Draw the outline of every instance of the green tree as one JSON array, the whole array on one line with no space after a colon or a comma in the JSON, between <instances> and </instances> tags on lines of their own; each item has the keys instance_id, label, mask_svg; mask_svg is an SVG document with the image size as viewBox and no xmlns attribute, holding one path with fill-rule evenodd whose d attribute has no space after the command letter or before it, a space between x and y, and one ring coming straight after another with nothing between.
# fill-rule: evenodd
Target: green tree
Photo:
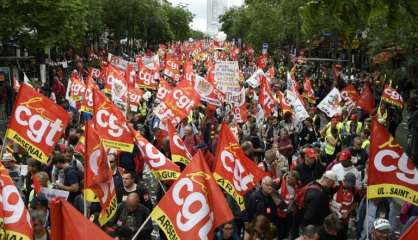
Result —
<instances>
[{"instance_id":1,"label":"green tree","mask_svg":"<svg viewBox=\"0 0 418 240\"><path fill-rule=\"evenodd\" d=\"M193 14L183 5L179 5L174 7L170 5L166 4L168 5L164 5L164 10L166 15L167 15L169 26L171 30L174 35L174 39L183 41L187 39L187 38L191 36L191 29L189 25L192 22L193 18Z\"/></svg>"},{"instance_id":2,"label":"green tree","mask_svg":"<svg viewBox=\"0 0 418 240\"><path fill-rule=\"evenodd\" d=\"M0 6L0 36L2 40L14 40L19 44L23 46L35 49L40 49L57 45L79 45L87 28L86 16L87 12L85 6L81 0L36 0L32 1L22 0L2 0Z\"/></svg>"}]
</instances>

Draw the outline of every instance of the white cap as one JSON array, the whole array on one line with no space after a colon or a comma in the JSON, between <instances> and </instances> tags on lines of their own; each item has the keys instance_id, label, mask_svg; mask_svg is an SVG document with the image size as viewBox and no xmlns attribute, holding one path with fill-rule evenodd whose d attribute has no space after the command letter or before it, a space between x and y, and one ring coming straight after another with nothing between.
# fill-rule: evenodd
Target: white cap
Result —
<instances>
[{"instance_id":1,"label":"white cap","mask_svg":"<svg viewBox=\"0 0 418 240\"><path fill-rule=\"evenodd\" d=\"M16 161L12 154L10 153L4 153L2 159L2 161Z\"/></svg>"},{"instance_id":2,"label":"white cap","mask_svg":"<svg viewBox=\"0 0 418 240\"><path fill-rule=\"evenodd\" d=\"M331 170L326 171L323 175L323 177L327 178L335 182L337 182L337 175Z\"/></svg>"},{"instance_id":3,"label":"white cap","mask_svg":"<svg viewBox=\"0 0 418 240\"><path fill-rule=\"evenodd\" d=\"M391 228L391 226L388 220L383 218L378 218L378 219L374 221L373 225L375 230L382 230L380 231L386 230L390 230Z\"/></svg>"}]
</instances>

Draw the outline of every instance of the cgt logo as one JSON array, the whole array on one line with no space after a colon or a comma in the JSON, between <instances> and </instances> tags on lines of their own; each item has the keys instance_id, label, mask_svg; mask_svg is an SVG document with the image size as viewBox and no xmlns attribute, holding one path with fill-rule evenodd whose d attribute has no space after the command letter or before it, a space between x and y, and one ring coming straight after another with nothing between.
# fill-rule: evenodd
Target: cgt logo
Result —
<instances>
[{"instance_id":1,"label":"cgt logo","mask_svg":"<svg viewBox=\"0 0 418 240\"><path fill-rule=\"evenodd\" d=\"M107 133L113 137L118 138L116 137L121 137L126 127L126 125L120 125L118 121L118 119L116 115L108 111L109 108L103 106L101 107L100 107L95 116L96 122L100 127L105 128L107 129Z\"/></svg>"},{"instance_id":2,"label":"cgt logo","mask_svg":"<svg viewBox=\"0 0 418 240\"><path fill-rule=\"evenodd\" d=\"M146 69L142 69L139 73L139 79L145 83L143 84L149 85L154 84L156 83L153 78L152 72Z\"/></svg>"},{"instance_id":3,"label":"cgt logo","mask_svg":"<svg viewBox=\"0 0 418 240\"><path fill-rule=\"evenodd\" d=\"M248 190L249 186L253 181L254 177L251 173L245 176L245 170L240 160L235 157L234 154L229 151L225 150L224 149L221 153L221 162L224 169L228 172L233 174L233 184L235 188L238 192L244 192Z\"/></svg>"},{"instance_id":4,"label":"cgt logo","mask_svg":"<svg viewBox=\"0 0 418 240\"><path fill-rule=\"evenodd\" d=\"M395 90L391 88L385 88L384 90L384 94L388 96L392 99L396 101L403 101L403 99L401 95L399 95L399 93Z\"/></svg>"},{"instance_id":5,"label":"cgt logo","mask_svg":"<svg viewBox=\"0 0 418 240\"><path fill-rule=\"evenodd\" d=\"M152 168L158 168L163 166L166 165L166 157L159 151L150 143L141 139L137 139L137 142L140 147L141 151L143 156L146 156L149 160L149 164L150 164Z\"/></svg>"},{"instance_id":6,"label":"cgt logo","mask_svg":"<svg viewBox=\"0 0 418 240\"><path fill-rule=\"evenodd\" d=\"M190 159L192 158L191 154L188 151L183 144L180 143L181 139L179 136L180 135L175 134L172 139L174 144L176 145L176 147L180 149L186 153L187 155L186 157Z\"/></svg>"},{"instance_id":7,"label":"cgt logo","mask_svg":"<svg viewBox=\"0 0 418 240\"><path fill-rule=\"evenodd\" d=\"M42 101L41 97L37 97L28 100L28 101L23 103L16 108L14 116L17 123L23 127L27 128L26 133L29 139L36 143L40 143L45 137L45 142L48 146L52 147L54 144L54 139L59 136L60 136L63 130L62 122L59 118L54 120L50 119L46 116L44 114L46 110L41 107L34 107L30 105L33 103Z\"/></svg>"},{"instance_id":8,"label":"cgt logo","mask_svg":"<svg viewBox=\"0 0 418 240\"><path fill-rule=\"evenodd\" d=\"M193 108L195 104L194 100L189 99L189 98L181 89L177 89L173 91L173 98L174 98L176 102L176 106L182 109L185 109L187 113L188 112Z\"/></svg>"},{"instance_id":9,"label":"cgt logo","mask_svg":"<svg viewBox=\"0 0 418 240\"><path fill-rule=\"evenodd\" d=\"M387 146L394 148L400 146L397 144L391 144L394 140L392 135L389 140L385 143L378 147L380 149L375 156L374 161L374 165L377 170L383 172L391 172L396 171L396 177L400 180L406 183L413 185L418 185L418 171L412 163L408 167L409 157L403 152L401 155L396 151L389 149L381 149Z\"/></svg>"},{"instance_id":10,"label":"cgt logo","mask_svg":"<svg viewBox=\"0 0 418 240\"><path fill-rule=\"evenodd\" d=\"M210 178L211 177L202 172L197 172L199 173L187 174L187 177L180 179L175 183L172 193L172 197L176 205L180 207L180 209L177 213L176 218L176 224L180 231L186 232L192 230L200 223L205 221L204 225L198 230L199 239L208 240L208 235L213 225L214 219L214 215L209 206L206 197L202 192L204 192L207 196L206 190L201 182L199 182L195 179L198 177ZM197 186L201 186L202 190Z\"/></svg>"}]
</instances>

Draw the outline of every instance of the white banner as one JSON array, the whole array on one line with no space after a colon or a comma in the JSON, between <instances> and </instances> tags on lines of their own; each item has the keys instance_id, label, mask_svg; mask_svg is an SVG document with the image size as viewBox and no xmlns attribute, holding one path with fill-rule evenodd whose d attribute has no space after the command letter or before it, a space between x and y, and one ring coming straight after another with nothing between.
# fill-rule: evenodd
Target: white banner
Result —
<instances>
[{"instance_id":1,"label":"white banner","mask_svg":"<svg viewBox=\"0 0 418 240\"><path fill-rule=\"evenodd\" d=\"M317 107L322 111L329 117L333 117L339 110L340 106L339 105L342 99L341 96L340 92L337 88L333 88L323 100L319 103Z\"/></svg>"},{"instance_id":2,"label":"white banner","mask_svg":"<svg viewBox=\"0 0 418 240\"><path fill-rule=\"evenodd\" d=\"M56 189L52 189L43 187L41 187L41 193L45 195L46 199L48 199L48 201L50 201L55 198L57 198L67 200L68 196L69 196L69 192L67 191L60 190Z\"/></svg>"},{"instance_id":3,"label":"white banner","mask_svg":"<svg viewBox=\"0 0 418 240\"><path fill-rule=\"evenodd\" d=\"M125 81L121 79L113 78L113 81L111 91L112 102L123 112L126 112L127 108L128 98L128 86L127 86Z\"/></svg>"},{"instance_id":4,"label":"white banner","mask_svg":"<svg viewBox=\"0 0 418 240\"><path fill-rule=\"evenodd\" d=\"M108 62L112 64L112 65L120 70L125 71L127 70L129 64L131 64L133 65L135 70L138 71L138 67L136 63L135 62L131 62L124 59L120 57L114 55L110 53L108 53Z\"/></svg>"},{"instance_id":5,"label":"white banner","mask_svg":"<svg viewBox=\"0 0 418 240\"><path fill-rule=\"evenodd\" d=\"M204 78L196 74L194 88L199 94L201 98L201 101L209 103L216 106L222 106L222 104L225 100L225 97L223 93L219 92L219 90L217 89L210 83Z\"/></svg>"},{"instance_id":6,"label":"white banner","mask_svg":"<svg viewBox=\"0 0 418 240\"><path fill-rule=\"evenodd\" d=\"M299 126L305 119L309 117L309 115L305 108L303 104L296 94L291 91L287 90L286 91L286 101L291 105L293 109L294 119L294 123L295 127Z\"/></svg>"},{"instance_id":7,"label":"white banner","mask_svg":"<svg viewBox=\"0 0 418 240\"><path fill-rule=\"evenodd\" d=\"M260 76L265 74L264 73L262 70L263 69L259 69L253 73L246 81L250 87L255 88L257 88L260 84Z\"/></svg>"},{"instance_id":8,"label":"white banner","mask_svg":"<svg viewBox=\"0 0 418 240\"><path fill-rule=\"evenodd\" d=\"M228 103L234 97L232 96L239 94L241 88L239 84L239 67L237 61L219 61L215 63L215 71L214 76L217 87L218 86L219 90L226 94L227 99L226 100Z\"/></svg>"}]
</instances>

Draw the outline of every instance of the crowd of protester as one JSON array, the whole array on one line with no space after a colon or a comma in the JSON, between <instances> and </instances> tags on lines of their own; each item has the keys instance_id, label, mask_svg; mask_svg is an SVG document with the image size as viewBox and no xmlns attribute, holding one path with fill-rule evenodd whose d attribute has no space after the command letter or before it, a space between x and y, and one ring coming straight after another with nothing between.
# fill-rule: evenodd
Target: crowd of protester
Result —
<instances>
[{"instance_id":1,"label":"crowd of protester","mask_svg":"<svg viewBox=\"0 0 418 240\"><path fill-rule=\"evenodd\" d=\"M263 178L259 185L245 195L245 211L241 212L233 198L225 194L235 219L220 226L215 235L215 240L242 239L246 240L267 239L371 239L376 240L395 239L418 215L418 207L388 198L366 199L368 150L370 143L370 117L359 108L349 112L342 105L338 115L328 118L316 108L316 104L307 103L306 108L310 116L296 127L291 112L283 113L277 106L271 115L260 122L256 117L257 103L255 91L243 81L250 77L257 68L257 58L248 51L241 51L238 57L242 76L241 85L247 89L245 103L249 113L248 120L240 123L235 120L228 104L216 109L210 109L203 103L176 127L191 155L200 149L204 152L208 165L212 167L219 135L220 124L225 121L235 133L245 154L271 176ZM71 121L65 133L46 166L33 159L17 144L9 144L1 159L30 210L35 240L49 239L49 218L48 199L41 193L35 190L35 185L62 190L69 192L68 201L84 215L86 208L89 219L96 223L100 208L99 203L89 203L86 207L83 198L83 155L80 150L84 142L84 121L92 117L75 109L66 98L67 77L58 71L51 71L51 85L35 86L41 93L57 102L71 115ZM113 175L118 204L115 217L102 228L111 236L120 239L130 239L143 223L164 193L160 185L150 184L152 178L140 157L136 146L132 153L108 150L107 156ZM302 85L306 75L312 79L317 104L335 87L341 89L350 82L360 91L365 82L369 83L379 103L384 81L380 74L349 69L334 77L331 65L312 63L293 59L296 81ZM127 117L132 126L137 130L164 154L170 158L167 134L159 128L159 119L151 112L157 103L155 91L150 91L150 98L141 100L142 111L129 113ZM274 62L268 58L265 72L274 67L271 85L273 92L286 90L286 69L290 69L291 54L282 57L287 61ZM402 111L381 101L377 110L378 121L386 126L393 135L402 119ZM91 60L89 56L82 57L75 55L70 68L84 80L88 72L86 67ZM149 220L137 239L166 238ZM203 77L208 70L202 61L194 61L194 71ZM411 100L410 109L417 110L417 100ZM107 56L105 52L99 52L97 59L105 60ZM416 91L405 92L412 99ZM104 86L99 78L98 85ZM227 54L224 60L231 60ZM37 183L32 182L36 175ZM173 81L165 76L167 81Z\"/></svg>"}]
</instances>

